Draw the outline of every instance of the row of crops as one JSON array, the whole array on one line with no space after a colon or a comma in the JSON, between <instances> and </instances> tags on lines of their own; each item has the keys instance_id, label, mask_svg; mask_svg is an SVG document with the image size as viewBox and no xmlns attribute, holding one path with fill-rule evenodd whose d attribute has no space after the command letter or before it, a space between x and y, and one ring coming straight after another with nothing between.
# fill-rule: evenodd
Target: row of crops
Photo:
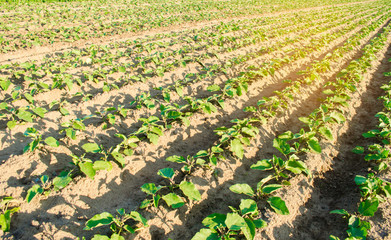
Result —
<instances>
[{"instance_id":1,"label":"row of crops","mask_svg":"<svg viewBox=\"0 0 391 240\"><path fill-rule=\"evenodd\" d=\"M239 17L307 7L324 5L324 1L268 1L264 2L236 0L228 1L190 1L173 3L169 1L135 1L121 1L114 4L109 1L87 1L67 3L27 3L23 1L7 4L3 4L0 8L0 52L4 53L62 42L72 42L85 39L98 38L142 31L158 28L165 28L186 23L216 20L223 18ZM351 0L340 0L333 3L342 3L351 2ZM132 6L125 8L122 6Z\"/></svg>"},{"instance_id":2,"label":"row of crops","mask_svg":"<svg viewBox=\"0 0 391 240\"><path fill-rule=\"evenodd\" d=\"M43 238L73 238L85 236L95 239L125 239L129 238L164 239L168 237L182 239L260 239L262 233L273 225L274 216L287 216L295 208L284 193L296 187L298 178L309 182L322 171L309 163L313 154L322 154L322 149L339 138L338 126L346 124L350 100L372 63L389 42L390 7L386 1L375 1L293 11L265 16L255 14L301 8L305 2L288 2L281 8L266 4L267 8L239 8L241 1L220 1L180 4L159 4L144 1L137 7L123 10L121 2L115 3L110 12L98 3L80 2L44 5L57 11L47 11L34 4L25 5L24 9L35 9L29 17L18 12L6 11L1 17L10 16L0 27L8 40L1 42L3 53L33 46L25 44L35 38L44 41L32 45L46 45L56 42L80 40L80 32L86 39L156 28L191 21L202 21L250 14L247 18L211 23L185 30L153 34L147 37L134 38L103 45L96 44L52 54L37 60L3 61L0 67L0 136L2 148L0 158L4 174L0 181L2 195L0 222L3 232L16 239ZM363 195L357 214L342 210L331 211L349 218L347 236L353 239L366 239L370 225L364 217L373 216L381 202L391 195L390 183L371 174L354 178ZM382 144L369 145L365 159L376 161L378 173L388 168L388 111L378 113L381 129L368 132L364 136L382 138ZM24 32L21 17L32 26L50 24L61 32L58 21L65 22L72 18L92 28L80 28L79 37L69 38L57 32L47 42L39 30ZM158 12L149 20L143 11ZM134 30L136 18L143 27ZM356 147L355 152L364 153L364 147ZM166 14L174 17L164 18L158 14ZM133 18L115 22L128 16ZM388 98L383 97L387 109ZM95 12L86 16L85 11Z\"/></svg>"}]
</instances>

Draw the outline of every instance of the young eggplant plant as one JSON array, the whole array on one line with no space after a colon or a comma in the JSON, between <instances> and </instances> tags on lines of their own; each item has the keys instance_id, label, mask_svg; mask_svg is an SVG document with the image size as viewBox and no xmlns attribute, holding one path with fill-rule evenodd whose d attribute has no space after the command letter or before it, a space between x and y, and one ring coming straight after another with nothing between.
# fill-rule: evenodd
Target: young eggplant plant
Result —
<instances>
[{"instance_id":1,"label":"young eggplant plant","mask_svg":"<svg viewBox=\"0 0 391 240\"><path fill-rule=\"evenodd\" d=\"M248 199L242 199L240 204L239 209L229 206L233 213L224 214L214 213L205 218L202 223L206 228L201 229L191 240L219 239L232 240L237 239L244 235L246 240L253 240L255 237L256 229L262 228L267 226L266 222L260 218L259 214L260 215L257 204L254 200Z\"/></svg>"},{"instance_id":2,"label":"young eggplant plant","mask_svg":"<svg viewBox=\"0 0 391 240\"><path fill-rule=\"evenodd\" d=\"M91 230L97 227L109 225L112 232L113 232L110 237L103 235L95 234L93 239L106 240L125 240L125 236L121 236L125 233L133 233L149 226L147 221L141 214L136 211L131 211L130 213L126 213L124 209L122 208L117 210L118 215L114 217L113 215L107 212L102 212L104 213L97 214L87 221L84 230Z\"/></svg>"},{"instance_id":3,"label":"young eggplant plant","mask_svg":"<svg viewBox=\"0 0 391 240\"><path fill-rule=\"evenodd\" d=\"M171 168L165 168L158 171L158 175L168 180L169 184L165 186L157 186L153 183L148 183L144 184L141 188L142 191L151 196L151 199L145 199L141 204L140 208L142 209L147 208L151 206L158 207L160 199L164 200L168 206L174 209L183 206L185 203L182 196L178 195L179 191L177 190L180 189L183 195L187 197L191 201L197 201L201 200L201 195L193 183L183 180L179 184L175 183L174 179L175 171ZM163 191L170 192L164 195L162 194Z\"/></svg>"},{"instance_id":4,"label":"young eggplant plant","mask_svg":"<svg viewBox=\"0 0 391 240\"><path fill-rule=\"evenodd\" d=\"M20 210L20 207L11 207L11 204L16 202L16 201L13 197L9 196L10 197L3 197L0 202L0 206L1 210L0 215L0 225L3 232L9 232L11 227L11 216Z\"/></svg>"},{"instance_id":5,"label":"young eggplant plant","mask_svg":"<svg viewBox=\"0 0 391 240\"><path fill-rule=\"evenodd\" d=\"M32 152L36 150L37 149L42 149L44 145L42 144L45 143L49 146L53 147L57 147L59 146L59 142L54 138L52 137L48 137L44 140L42 140L42 136L35 128L31 127L24 132L24 136L28 137L32 139L32 143L31 141L23 150L23 153L28 152Z\"/></svg>"}]
</instances>

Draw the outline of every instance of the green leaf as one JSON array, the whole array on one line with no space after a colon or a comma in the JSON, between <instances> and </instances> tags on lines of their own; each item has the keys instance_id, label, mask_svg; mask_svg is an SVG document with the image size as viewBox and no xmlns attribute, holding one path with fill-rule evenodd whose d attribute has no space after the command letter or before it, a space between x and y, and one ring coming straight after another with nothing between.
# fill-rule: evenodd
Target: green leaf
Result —
<instances>
[{"instance_id":1,"label":"green leaf","mask_svg":"<svg viewBox=\"0 0 391 240\"><path fill-rule=\"evenodd\" d=\"M112 169L112 165L111 162L106 161L102 161L98 160L93 163L93 167L96 171L103 170L110 171Z\"/></svg>"},{"instance_id":2,"label":"green leaf","mask_svg":"<svg viewBox=\"0 0 391 240\"><path fill-rule=\"evenodd\" d=\"M159 144L158 143L159 137L159 135L151 133L150 133L146 135L148 136L147 137L150 141L152 143L155 145Z\"/></svg>"},{"instance_id":3,"label":"green leaf","mask_svg":"<svg viewBox=\"0 0 391 240\"><path fill-rule=\"evenodd\" d=\"M35 194L42 193L43 191L43 190L40 185L35 184L37 185L35 185L28 190L27 195L25 199L28 203L37 195Z\"/></svg>"},{"instance_id":4,"label":"green leaf","mask_svg":"<svg viewBox=\"0 0 391 240\"><path fill-rule=\"evenodd\" d=\"M253 220L253 222L256 228L263 228L267 226L267 225L266 221L265 221L261 219L257 219Z\"/></svg>"},{"instance_id":5,"label":"green leaf","mask_svg":"<svg viewBox=\"0 0 391 240\"><path fill-rule=\"evenodd\" d=\"M377 210L378 209L379 201L376 199L368 199L360 203L359 209L358 209L361 215L362 214L364 216L374 216L374 214Z\"/></svg>"},{"instance_id":6,"label":"green leaf","mask_svg":"<svg viewBox=\"0 0 391 240\"><path fill-rule=\"evenodd\" d=\"M231 141L230 147L232 152L236 154L235 155L240 159L243 159L244 154L244 150L243 145L239 139L235 139Z\"/></svg>"},{"instance_id":7,"label":"green leaf","mask_svg":"<svg viewBox=\"0 0 391 240\"><path fill-rule=\"evenodd\" d=\"M288 215L289 213L289 211L287 207L286 206L285 201L284 201L279 197L270 197L267 201L274 211L279 214L284 215Z\"/></svg>"},{"instance_id":8,"label":"green leaf","mask_svg":"<svg viewBox=\"0 0 391 240\"><path fill-rule=\"evenodd\" d=\"M290 146L286 141L286 140L278 138L275 138L273 141L273 147L275 148L285 155L287 155L291 153L293 151Z\"/></svg>"},{"instance_id":9,"label":"green leaf","mask_svg":"<svg viewBox=\"0 0 391 240\"><path fill-rule=\"evenodd\" d=\"M226 215L224 214L214 213L206 217L202 222L202 224L207 227L213 229L221 228L227 226L225 225Z\"/></svg>"},{"instance_id":10,"label":"green leaf","mask_svg":"<svg viewBox=\"0 0 391 240\"><path fill-rule=\"evenodd\" d=\"M208 86L207 89L208 91L213 92L220 91L221 89L218 85L214 84L215 85Z\"/></svg>"},{"instance_id":11,"label":"green leaf","mask_svg":"<svg viewBox=\"0 0 391 240\"><path fill-rule=\"evenodd\" d=\"M158 171L158 175L159 175L163 177L168 179L172 179L172 177L173 177L175 173L173 169L171 168L163 168L165 169L161 169Z\"/></svg>"},{"instance_id":12,"label":"green leaf","mask_svg":"<svg viewBox=\"0 0 391 240\"><path fill-rule=\"evenodd\" d=\"M86 128L83 122L78 120L79 121L74 121L72 125L73 128L77 130L85 130Z\"/></svg>"},{"instance_id":13,"label":"green leaf","mask_svg":"<svg viewBox=\"0 0 391 240\"><path fill-rule=\"evenodd\" d=\"M17 115L18 118L24 121L29 122L33 122L32 116L33 117L32 113L25 111L19 111Z\"/></svg>"},{"instance_id":14,"label":"green leaf","mask_svg":"<svg viewBox=\"0 0 391 240\"><path fill-rule=\"evenodd\" d=\"M204 228L195 234L191 240L221 240L221 239L218 234L210 229L206 229Z\"/></svg>"},{"instance_id":15,"label":"green leaf","mask_svg":"<svg viewBox=\"0 0 391 240\"><path fill-rule=\"evenodd\" d=\"M200 193L197 189L193 183L185 181L182 181L179 185L179 187L182 191L188 198L192 200L197 201L201 200L201 195Z\"/></svg>"},{"instance_id":16,"label":"green leaf","mask_svg":"<svg viewBox=\"0 0 391 240\"><path fill-rule=\"evenodd\" d=\"M3 214L0 215L0 224L2 228L3 233L4 232L8 232L10 230L11 220L11 212L10 210L6 210Z\"/></svg>"},{"instance_id":17,"label":"green leaf","mask_svg":"<svg viewBox=\"0 0 391 240\"><path fill-rule=\"evenodd\" d=\"M346 216L349 216L349 213L344 209L339 209L337 210L333 210L329 212L332 214L338 214Z\"/></svg>"},{"instance_id":18,"label":"green leaf","mask_svg":"<svg viewBox=\"0 0 391 240\"><path fill-rule=\"evenodd\" d=\"M263 187L262 188L262 192L266 194L270 194L279 189L284 185L276 184L270 184L268 185L267 185Z\"/></svg>"},{"instance_id":19,"label":"green leaf","mask_svg":"<svg viewBox=\"0 0 391 240\"><path fill-rule=\"evenodd\" d=\"M66 109L62 107L60 107L59 110L62 115L65 116L69 115L69 111Z\"/></svg>"},{"instance_id":20,"label":"green leaf","mask_svg":"<svg viewBox=\"0 0 391 240\"><path fill-rule=\"evenodd\" d=\"M311 149L312 150L318 153L321 153L322 151L321 147L318 141L314 139L309 139L311 140L307 140L309 141L307 142L309 146Z\"/></svg>"},{"instance_id":21,"label":"green leaf","mask_svg":"<svg viewBox=\"0 0 391 240\"><path fill-rule=\"evenodd\" d=\"M168 161L178 163L186 163L186 159L182 156L175 155L171 156L167 158L166 157L166 161Z\"/></svg>"},{"instance_id":22,"label":"green leaf","mask_svg":"<svg viewBox=\"0 0 391 240\"><path fill-rule=\"evenodd\" d=\"M344 114L335 111L331 113L330 116L332 118L338 123L342 123L346 121L346 118L342 115Z\"/></svg>"},{"instance_id":23,"label":"green leaf","mask_svg":"<svg viewBox=\"0 0 391 240\"><path fill-rule=\"evenodd\" d=\"M123 155L124 154L122 154L118 152L113 151L111 154L115 160L119 163L119 164L122 169L125 165L125 159Z\"/></svg>"},{"instance_id":24,"label":"green leaf","mask_svg":"<svg viewBox=\"0 0 391 240\"><path fill-rule=\"evenodd\" d=\"M126 239L122 236L118 234L114 233L111 235L111 236L110 240L124 240Z\"/></svg>"},{"instance_id":25,"label":"green leaf","mask_svg":"<svg viewBox=\"0 0 391 240\"><path fill-rule=\"evenodd\" d=\"M82 171L85 175L86 173L86 176L93 180L96 173L96 171L94 167L93 163L89 162L81 162L83 163L79 163L80 171Z\"/></svg>"},{"instance_id":26,"label":"green leaf","mask_svg":"<svg viewBox=\"0 0 391 240\"><path fill-rule=\"evenodd\" d=\"M255 214L259 213L258 212L258 209L257 204L254 200L250 199L242 199L240 204L239 207L241 211L242 215L244 215L248 213Z\"/></svg>"},{"instance_id":27,"label":"green leaf","mask_svg":"<svg viewBox=\"0 0 391 240\"><path fill-rule=\"evenodd\" d=\"M13 121L8 121L7 123L7 127L12 130L17 124L16 121L15 121L11 120Z\"/></svg>"},{"instance_id":28,"label":"green leaf","mask_svg":"<svg viewBox=\"0 0 391 240\"><path fill-rule=\"evenodd\" d=\"M72 180L72 178L68 175L70 175L69 172L65 171L62 171L59 176L55 177L53 180L53 184L55 188L55 190L59 190L67 186Z\"/></svg>"},{"instance_id":29,"label":"green leaf","mask_svg":"<svg viewBox=\"0 0 391 240\"><path fill-rule=\"evenodd\" d=\"M148 222L147 219L146 219L139 213L135 211L132 211L130 214L131 218L134 219L134 220L142 223L144 227L147 227L148 226Z\"/></svg>"},{"instance_id":30,"label":"green leaf","mask_svg":"<svg viewBox=\"0 0 391 240\"><path fill-rule=\"evenodd\" d=\"M49 137L45 139L45 143L50 146L53 147L57 147L59 146L59 142L53 137Z\"/></svg>"},{"instance_id":31,"label":"green leaf","mask_svg":"<svg viewBox=\"0 0 391 240\"><path fill-rule=\"evenodd\" d=\"M251 169L264 170L269 170L273 168L273 166L269 159L263 159L265 160L261 160L251 166Z\"/></svg>"},{"instance_id":32,"label":"green leaf","mask_svg":"<svg viewBox=\"0 0 391 240\"><path fill-rule=\"evenodd\" d=\"M319 133L325 137L327 139L331 141L333 140L333 136L331 131L328 127L324 126L319 128Z\"/></svg>"},{"instance_id":33,"label":"green leaf","mask_svg":"<svg viewBox=\"0 0 391 240\"><path fill-rule=\"evenodd\" d=\"M237 184L233 185L229 188L232 192L240 194L244 194L252 197L252 196L256 195L255 194L253 190L248 184Z\"/></svg>"},{"instance_id":34,"label":"green leaf","mask_svg":"<svg viewBox=\"0 0 391 240\"><path fill-rule=\"evenodd\" d=\"M243 217L236 213L228 213L226 218L225 223L228 229L236 231L237 230L242 230L240 229L247 226L247 225Z\"/></svg>"},{"instance_id":35,"label":"green leaf","mask_svg":"<svg viewBox=\"0 0 391 240\"><path fill-rule=\"evenodd\" d=\"M87 143L83 145L82 144L82 148L87 152L97 153L101 151L102 150L98 144L94 143Z\"/></svg>"},{"instance_id":36,"label":"green leaf","mask_svg":"<svg viewBox=\"0 0 391 240\"><path fill-rule=\"evenodd\" d=\"M104 225L108 225L112 223L114 219L114 218L111 214L107 212L104 212L96 215L86 222L86 228L85 226L84 230L90 230L97 227Z\"/></svg>"},{"instance_id":37,"label":"green leaf","mask_svg":"<svg viewBox=\"0 0 391 240\"><path fill-rule=\"evenodd\" d=\"M246 226L241 229L247 240L253 240L255 236L256 231L256 227L253 221L250 219L245 218Z\"/></svg>"},{"instance_id":38,"label":"green leaf","mask_svg":"<svg viewBox=\"0 0 391 240\"><path fill-rule=\"evenodd\" d=\"M37 115L42 118L44 118L44 116L47 111L46 109L39 107L32 109L32 111Z\"/></svg>"},{"instance_id":39,"label":"green leaf","mask_svg":"<svg viewBox=\"0 0 391 240\"><path fill-rule=\"evenodd\" d=\"M360 154L364 153L365 150L364 147L360 146L356 146L352 151L353 153Z\"/></svg>"},{"instance_id":40,"label":"green leaf","mask_svg":"<svg viewBox=\"0 0 391 240\"><path fill-rule=\"evenodd\" d=\"M153 183L145 183L145 184L141 186L141 190L146 193L152 195L154 195L159 189L160 191L160 186L159 188Z\"/></svg>"},{"instance_id":41,"label":"green leaf","mask_svg":"<svg viewBox=\"0 0 391 240\"><path fill-rule=\"evenodd\" d=\"M173 193L169 193L169 194L163 196L162 199L166 202L168 206L172 207L174 209L178 208L184 205L185 203L177 194Z\"/></svg>"}]
</instances>

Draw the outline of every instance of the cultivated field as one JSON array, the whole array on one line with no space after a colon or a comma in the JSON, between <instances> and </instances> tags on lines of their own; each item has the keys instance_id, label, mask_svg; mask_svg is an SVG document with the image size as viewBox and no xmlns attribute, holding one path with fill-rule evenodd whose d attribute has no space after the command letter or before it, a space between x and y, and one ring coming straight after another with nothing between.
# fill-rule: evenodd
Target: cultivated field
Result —
<instances>
[{"instance_id":1,"label":"cultivated field","mask_svg":"<svg viewBox=\"0 0 391 240\"><path fill-rule=\"evenodd\" d=\"M4 239L190 239L197 240L236 239L391 239L391 175L389 169L391 142L391 0L356 1L352 0L298 1L209 0L201 1L134 0L112 1L94 1L0 3L0 200L0 236Z\"/></svg>"}]
</instances>

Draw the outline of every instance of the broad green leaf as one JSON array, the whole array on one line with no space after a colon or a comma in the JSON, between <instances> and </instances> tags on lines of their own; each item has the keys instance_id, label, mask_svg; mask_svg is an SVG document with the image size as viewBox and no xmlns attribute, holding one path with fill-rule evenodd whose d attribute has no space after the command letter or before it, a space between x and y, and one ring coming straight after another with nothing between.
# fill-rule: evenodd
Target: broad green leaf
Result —
<instances>
[{"instance_id":1,"label":"broad green leaf","mask_svg":"<svg viewBox=\"0 0 391 240\"><path fill-rule=\"evenodd\" d=\"M201 200L201 195L200 193L197 189L193 183L185 181L182 181L179 185L179 187L182 191L188 198L192 200L197 201Z\"/></svg>"},{"instance_id":2,"label":"broad green leaf","mask_svg":"<svg viewBox=\"0 0 391 240\"><path fill-rule=\"evenodd\" d=\"M318 141L314 139L309 139L311 140L307 140L309 141L307 142L309 146L311 149L312 150L318 153L321 153L322 151L321 147Z\"/></svg>"},{"instance_id":3,"label":"broad green leaf","mask_svg":"<svg viewBox=\"0 0 391 240\"><path fill-rule=\"evenodd\" d=\"M264 170L269 170L273 168L273 166L269 159L263 159L265 160L261 160L251 166L251 169Z\"/></svg>"},{"instance_id":4,"label":"broad green leaf","mask_svg":"<svg viewBox=\"0 0 391 240\"><path fill-rule=\"evenodd\" d=\"M353 153L360 154L364 153L365 150L364 147L360 146L356 146L352 151Z\"/></svg>"},{"instance_id":5,"label":"broad green leaf","mask_svg":"<svg viewBox=\"0 0 391 240\"><path fill-rule=\"evenodd\" d=\"M244 215L248 213L255 214L259 213L258 212L258 209L257 204L254 200L250 199L242 199L240 204L239 207L241 211L242 215Z\"/></svg>"},{"instance_id":6,"label":"broad green leaf","mask_svg":"<svg viewBox=\"0 0 391 240\"><path fill-rule=\"evenodd\" d=\"M82 148L87 152L97 153L101 151L102 150L98 144L94 143L87 143L83 145L82 144Z\"/></svg>"},{"instance_id":7,"label":"broad green leaf","mask_svg":"<svg viewBox=\"0 0 391 240\"><path fill-rule=\"evenodd\" d=\"M148 226L148 222L147 219L146 219L139 213L135 211L132 211L130 214L131 218L143 224L144 227L147 227Z\"/></svg>"},{"instance_id":8,"label":"broad green leaf","mask_svg":"<svg viewBox=\"0 0 391 240\"><path fill-rule=\"evenodd\" d=\"M25 199L28 203L37 195L35 194L42 193L43 193L43 189L40 187L42 186L40 186L36 184L37 185L35 185L28 190L27 195Z\"/></svg>"},{"instance_id":9,"label":"broad green leaf","mask_svg":"<svg viewBox=\"0 0 391 240\"><path fill-rule=\"evenodd\" d=\"M267 222L261 219L256 219L252 221L254 222L252 223L254 223L256 228L263 228L267 226Z\"/></svg>"},{"instance_id":10,"label":"broad green leaf","mask_svg":"<svg viewBox=\"0 0 391 240\"><path fill-rule=\"evenodd\" d=\"M331 113L330 116L332 118L338 123L342 123L346 121L346 118L342 115L344 114L335 111Z\"/></svg>"},{"instance_id":11,"label":"broad green leaf","mask_svg":"<svg viewBox=\"0 0 391 240\"><path fill-rule=\"evenodd\" d=\"M213 229L221 228L227 226L225 225L226 215L224 214L214 213L206 217L202 222L202 224L207 227Z\"/></svg>"},{"instance_id":12,"label":"broad green leaf","mask_svg":"<svg viewBox=\"0 0 391 240\"><path fill-rule=\"evenodd\" d=\"M166 157L166 161L168 161L178 163L185 163L186 161L186 159L182 156L174 155L172 156L171 156L167 158Z\"/></svg>"},{"instance_id":13,"label":"broad green leaf","mask_svg":"<svg viewBox=\"0 0 391 240\"><path fill-rule=\"evenodd\" d=\"M14 127L15 129L16 124L17 125L16 121L11 120L13 121L8 121L7 123L7 127L12 130Z\"/></svg>"},{"instance_id":14,"label":"broad green leaf","mask_svg":"<svg viewBox=\"0 0 391 240\"><path fill-rule=\"evenodd\" d=\"M246 226L241 229L247 240L253 240L255 236L256 231L256 227L253 221L250 219L245 218Z\"/></svg>"},{"instance_id":15,"label":"broad green leaf","mask_svg":"<svg viewBox=\"0 0 391 240\"><path fill-rule=\"evenodd\" d=\"M167 204L169 206L175 209L180 207L184 205L185 203L179 196L174 193L170 193L168 194L163 196L162 198Z\"/></svg>"},{"instance_id":16,"label":"broad green leaf","mask_svg":"<svg viewBox=\"0 0 391 240\"><path fill-rule=\"evenodd\" d=\"M218 234L210 229L206 229L204 228L195 234L191 240L221 240L221 239Z\"/></svg>"},{"instance_id":17,"label":"broad green leaf","mask_svg":"<svg viewBox=\"0 0 391 240\"><path fill-rule=\"evenodd\" d=\"M126 225L122 228L125 229L127 232L131 233L135 233L135 230L131 227L128 225Z\"/></svg>"},{"instance_id":18,"label":"broad green leaf","mask_svg":"<svg viewBox=\"0 0 391 240\"><path fill-rule=\"evenodd\" d=\"M93 167L96 171L103 170L110 171L112 169L112 165L111 162L98 160L93 163Z\"/></svg>"},{"instance_id":19,"label":"broad green leaf","mask_svg":"<svg viewBox=\"0 0 391 240\"><path fill-rule=\"evenodd\" d=\"M33 117L32 113L25 111L19 111L17 115L18 118L24 121L29 122L33 122Z\"/></svg>"},{"instance_id":20,"label":"broad green leaf","mask_svg":"<svg viewBox=\"0 0 391 240\"><path fill-rule=\"evenodd\" d=\"M115 160L119 163L119 164L122 169L125 165L125 159L123 155L123 154L114 151L114 152L111 153L111 154Z\"/></svg>"},{"instance_id":21,"label":"broad green leaf","mask_svg":"<svg viewBox=\"0 0 391 240\"><path fill-rule=\"evenodd\" d=\"M218 85L214 84L215 85L211 85L207 87L207 90L211 92L214 92L222 90L221 89Z\"/></svg>"},{"instance_id":22,"label":"broad green leaf","mask_svg":"<svg viewBox=\"0 0 391 240\"><path fill-rule=\"evenodd\" d=\"M154 143L152 144L156 145L158 144L159 136L159 135L151 133L150 133L148 134L147 135L147 136L151 143Z\"/></svg>"},{"instance_id":23,"label":"broad green leaf","mask_svg":"<svg viewBox=\"0 0 391 240\"><path fill-rule=\"evenodd\" d=\"M79 163L80 171L81 171L88 177L93 180L96 173L96 170L94 168L93 163L89 162L81 162L83 163Z\"/></svg>"},{"instance_id":24,"label":"broad green leaf","mask_svg":"<svg viewBox=\"0 0 391 240\"><path fill-rule=\"evenodd\" d=\"M379 201L376 199L374 199L370 200L368 199L360 203L359 209L358 209L361 215L362 214L364 216L374 216L374 214L377 210L378 209Z\"/></svg>"},{"instance_id":25,"label":"broad green leaf","mask_svg":"<svg viewBox=\"0 0 391 240\"><path fill-rule=\"evenodd\" d=\"M275 148L285 155L287 155L291 153L293 151L290 146L286 141L286 140L278 138L275 138L273 141L273 147Z\"/></svg>"},{"instance_id":26,"label":"broad green leaf","mask_svg":"<svg viewBox=\"0 0 391 240\"><path fill-rule=\"evenodd\" d=\"M118 234L114 233L111 235L111 236L110 240L124 240L126 239L122 236Z\"/></svg>"},{"instance_id":27,"label":"broad green leaf","mask_svg":"<svg viewBox=\"0 0 391 240\"><path fill-rule=\"evenodd\" d=\"M274 211L279 214L284 215L288 215L289 213L289 211L287 207L286 206L285 201L284 201L279 197L270 197L267 201Z\"/></svg>"},{"instance_id":28,"label":"broad green leaf","mask_svg":"<svg viewBox=\"0 0 391 240\"><path fill-rule=\"evenodd\" d=\"M97 227L110 224L113 222L114 218L111 214L107 212L104 212L96 215L86 222L86 228L85 226L84 230L90 230Z\"/></svg>"},{"instance_id":29,"label":"broad green leaf","mask_svg":"<svg viewBox=\"0 0 391 240\"><path fill-rule=\"evenodd\" d=\"M345 209L339 209L337 210L333 210L329 212L332 214L338 214L346 216L350 215L349 214Z\"/></svg>"},{"instance_id":30,"label":"broad green leaf","mask_svg":"<svg viewBox=\"0 0 391 240\"><path fill-rule=\"evenodd\" d=\"M66 109L62 107L60 107L59 110L62 115L65 116L69 115L69 111Z\"/></svg>"},{"instance_id":31,"label":"broad green leaf","mask_svg":"<svg viewBox=\"0 0 391 240\"><path fill-rule=\"evenodd\" d=\"M163 177L168 179L172 179L172 177L173 177L175 173L173 169L171 168L163 168L165 169L161 169L158 171L158 175L159 175Z\"/></svg>"},{"instance_id":32,"label":"broad green leaf","mask_svg":"<svg viewBox=\"0 0 391 240\"><path fill-rule=\"evenodd\" d=\"M53 137L49 137L45 139L45 143L50 146L53 147L57 147L59 146L59 142Z\"/></svg>"},{"instance_id":33,"label":"broad green leaf","mask_svg":"<svg viewBox=\"0 0 391 240\"><path fill-rule=\"evenodd\" d=\"M55 177L53 180L53 184L55 188L55 190L59 190L67 186L72 180L73 179L69 176L69 172L64 171L62 172L61 172L59 176Z\"/></svg>"},{"instance_id":34,"label":"broad green leaf","mask_svg":"<svg viewBox=\"0 0 391 240\"><path fill-rule=\"evenodd\" d=\"M233 153L235 153L235 154L239 159L243 159L244 154L244 150L243 145L240 141L239 139L235 139L231 141L230 148Z\"/></svg>"},{"instance_id":35,"label":"broad green leaf","mask_svg":"<svg viewBox=\"0 0 391 240\"><path fill-rule=\"evenodd\" d=\"M270 194L279 189L284 185L276 184L270 184L262 187L262 192L266 194Z\"/></svg>"},{"instance_id":36,"label":"broad green leaf","mask_svg":"<svg viewBox=\"0 0 391 240\"><path fill-rule=\"evenodd\" d=\"M229 188L232 192L240 194L244 194L252 197L252 196L256 195L255 194L253 190L248 184L237 184L233 185Z\"/></svg>"},{"instance_id":37,"label":"broad green leaf","mask_svg":"<svg viewBox=\"0 0 391 240\"><path fill-rule=\"evenodd\" d=\"M6 210L3 214L0 215L0 224L2 228L3 233L4 232L8 232L10 230L11 220L11 212L10 210Z\"/></svg>"},{"instance_id":38,"label":"broad green leaf","mask_svg":"<svg viewBox=\"0 0 391 240\"><path fill-rule=\"evenodd\" d=\"M157 187L156 186L154 183L146 183L142 185L141 188L142 191L148 194L153 195L159 190L161 189Z\"/></svg>"},{"instance_id":39,"label":"broad green leaf","mask_svg":"<svg viewBox=\"0 0 391 240\"><path fill-rule=\"evenodd\" d=\"M39 107L35 108L33 108L32 111L37 115L42 118L44 118L44 116L47 111L46 109Z\"/></svg>"},{"instance_id":40,"label":"broad green leaf","mask_svg":"<svg viewBox=\"0 0 391 240\"><path fill-rule=\"evenodd\" d=\"M83 122L81 121L74 121L72 125L73 128L77 130L85 130L86 128Z\"/></svg>"},{"instance_id":41,"label":"broad green leaf","mask_svg":"<svg viewBox=\"0 0 391 240\"><path fill-rule=\"evenodd\" d=\"M247 225L243 217L236 213L228 213L226 218L225 223L228 229L236 231L238 230L242 230L240 229L247 226Z\"/></svg>"},{"instance_id":42,"label":"broad green leaf","mask_svg":"<svg viewBox=\"0 0 391 240\"><path fill-rule=\"evenodd\" d=\"M331 131L328 127L324 126L319 128L319 133L325 137L327 139L331 141L333 140L333 136Z\"/></svg>"}]
</instances>

